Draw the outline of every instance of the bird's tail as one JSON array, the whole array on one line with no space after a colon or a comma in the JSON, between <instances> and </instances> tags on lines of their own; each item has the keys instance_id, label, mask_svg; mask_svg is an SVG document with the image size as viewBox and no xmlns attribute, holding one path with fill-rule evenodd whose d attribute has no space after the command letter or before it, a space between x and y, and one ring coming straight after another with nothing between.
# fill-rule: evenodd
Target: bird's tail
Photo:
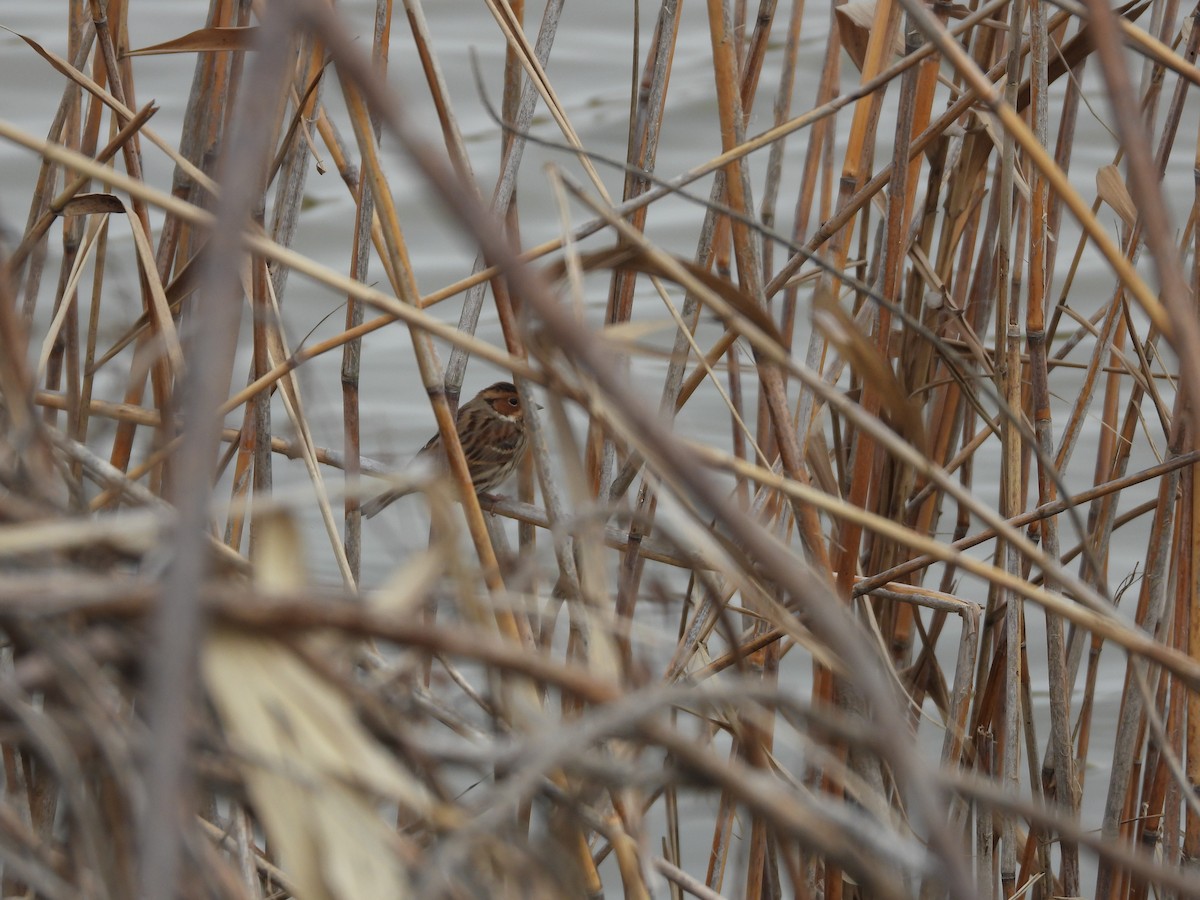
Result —
<instances>
[{"instance_id":1,"label":"bird's tail","mask_svg":"<svg viewBox=\"0 0 1200 900\"><path fill-rule=\"evenodd\" d=\"M365 518L371 518L393 502L413 492L412 489L395 489L376 496L361 506L360 511Z\"/></svg>"}]
</instances>

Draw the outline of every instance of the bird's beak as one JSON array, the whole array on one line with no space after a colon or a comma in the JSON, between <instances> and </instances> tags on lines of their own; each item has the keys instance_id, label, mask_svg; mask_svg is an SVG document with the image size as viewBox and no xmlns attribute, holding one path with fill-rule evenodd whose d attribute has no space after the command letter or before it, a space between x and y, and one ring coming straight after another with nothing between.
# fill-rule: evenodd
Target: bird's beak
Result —
<instances>
[{"instance_id":1,"label":"bird's beak","mask_svg":"<svg viewBox=\"0 0 1200 900\"><path fill-rule=\"evenodd\" d=\"M542 405L534 403L537 410L543 410L544 408Z\"/></svg>"}]
</instances>

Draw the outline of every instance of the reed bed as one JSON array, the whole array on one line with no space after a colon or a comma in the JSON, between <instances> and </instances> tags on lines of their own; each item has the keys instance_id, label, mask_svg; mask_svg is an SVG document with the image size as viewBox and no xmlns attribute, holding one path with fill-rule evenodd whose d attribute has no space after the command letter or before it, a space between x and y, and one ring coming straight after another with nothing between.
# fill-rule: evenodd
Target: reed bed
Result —
<instances>
[{"instance_id":1,"label":"reed bed","mask_svg":"<svg viewBox=\"0 0 1200 900\"><path fill-rule=\"evenodd\" d=\"M377 0L373 35L321 0L216 1L170 44L131 48L129 24L155 4L74 0L63 5L61 43L12 42L33 79L57 78L62 98L34 131L0 120L1 135L41 161L23 231L9 208L0 293L0 732L4 769L0 837L3 897L496 897L1200 897L1200 677L1198 427L1200 383L1196 201L1185 196L1200 14L1171 0L935 3L887 0L845 6L676 0L611 11L628 29L629 80L602 87L630 100L622 160L585 145L554 82L573 62L555 55L563 4L488 0L456 14L493 18L503 69L480 62L478 96L451 92L438 52L458 40L445 14L428 21L420 0ZM503 498L475 497L455 433L456 407L501 371L525 398L533 452ZM444 476L363 456L375 428L371 348L386 347L427 405L450 452ZM433 212L399 207L388 180L413 179L478 259L446 283L427 284L406 240ZM342 176L349 259L303 254L306 183L319 161ZM683 172L656 164L689 139L670 111L703 88L721 153ZM177 137L157 132L142 65L162 56L193 74ZM358 504L387 483L415 483L423 494L365 525ZM339 325L310 341L288 298L316 289ZM456 106L483 98L498 105L486 140L465 141ZM703 84L675 67L680 36L708 35ZM1104 164L1080 163L1080 124L1107 128L1115 154ZM683 253L656 230L664 209L685 210L695 243ZM375 558L364 529L425 527L430 531ZM305 407L320 392L341 398L340 424L318 421ZM389 59L419 57L424 81L389 79ZM121 273L134 272L136 303L119 302ZM534 193L559 220L529 222ZM475 175L483 157L500 160L497 179ZM306 483L275 481L297 459Z\"/></svg>"}]
</instances>

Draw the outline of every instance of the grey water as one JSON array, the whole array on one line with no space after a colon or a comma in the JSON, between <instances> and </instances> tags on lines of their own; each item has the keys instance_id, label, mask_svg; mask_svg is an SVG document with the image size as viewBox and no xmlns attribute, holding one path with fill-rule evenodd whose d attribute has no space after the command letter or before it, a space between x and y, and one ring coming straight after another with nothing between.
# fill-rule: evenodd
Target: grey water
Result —
<instances>
[{"instance_id":1,"label":"grey water","mask_svg":"<svg viewBox=\"0 0 1200 900\"><path fill-rule=\"evenodd\" d=\"M624 158L632 60L633 4L567 4L548 71L583 145L604 156ZM479 183L486 195L498 172L499 130L477 90L474 69L481 71L488 102L498 106L504 43L485 5L469 0L426 3L429 25ZM363 342L363 453L399 466L423 444L433 428L405 329L396 326L373 333ZM677 48L656 171L667 178L703 163L721 150L707 24L700 6L688 5ZM422 293L469 274L474 253L395 144L385 136L382 148ZM63 90L63 79L12 34L0 31L0 119L43 138ZM329 160L326 174L310 173L295 249L341 273L348 269L353 203ZM523 240L528 246L561 234L560 214L543 168L552 163L579 176L579 167L566 153L530 145L524 160L519 194ZM134 91L140 104L152 100L161 108L149 126L173 143L178 140L192 69L175 55L136 58ZM368 525L364 540L363 582L369 586L382 581L406 552L420 548L426 536L419 505L411 502ZM340 352L316 358L298 372L317 444L341 448ZM293 274L285 298L285 322L291 342L319 340L342 330L343 299ZM6 239L20 236L39 162L29 150L0 141L0 226ZM130 44L150 46L204 26L206 0L177 0L171 3L132 3ZM1112 727L1124 675L1123 656L1106 650L1097 695L1087 783L1103 786L1112 755ZM401 16L396 17L388 78L433 142L439 141L435 114ZM1094 193L1094 172L1113 158L1114 145L1102 101L1081 114L1072 179L1086 198ZM65 56L65 4L0 4L0 23ZM110 227L108 307L136 316L139 301L130 234L115 219ZM700 217L687 200L671 199L653 207L646 232L663 247L690 257ZM810 106L823 54L828 11L809 4L794 110ZM1048 733L1044 637L1040 612L1028 609L1030 663L1039 741ZM716 395L697 397L678 423L684 434L701 439L726 432L727 414ZM1073 298L1107 299L1112 279L1104 263L1089 249L1072 290L1073 303L1084 316L1093 311ZM1136 523L1111 548L1113 586L1142 566L1146 534ZM769 51L749 133L769 128L783 47ZM312 577L333 584L340 582L322 526L314 514L306 522ZM789 141L779 209L784 230L806 144L803 131ZM1093 416L1067 479L1071 485L1089 485L1099 424ZM143 141L147 182L168 189L173 165L162 153ZM351 0L338 5L351 19L364 46L369 45L374 2ZM278 489L303 491L310 481L300 462L279 458L275 476ZM662 358L638 357L632 363L634 376L657 389L666 367ZM1168 193L1188 198L1192 190L1190 161L1168 167ZM1079 232L1068 218L1059 237L1058 290ZM644 623L643 635L662 629L664 647L672 641L677 611L662 611ZM1084 793L1084 823L1098 826L1104 796L1094 788ZM502 374L476 362L468 373L467 393ZM1078 384L1056 374L1060 418L1068 408ZM893 107L885 103L877 160L886 159ZM622 172L602 165L598 168L610 195L621 194ZM587 297L586 314L596 321L605 306L602 284ZM498 342L499 324L486 306L479 336ZM667 320L655 296L638 295L647 318ZM974 488L985 504L993 505L998 485L977 479ZM1129 491L1121 504L1125 509L1153 495L1152 486ZM543 114L534 124L535 133L557 141L557 129ZM1143 440L1131 469L1154 462L1154 449ZM432 311L449 323L457 320L457 304L452 299ZM647 48L654 21L646 14L640 24L641 53ZM98 381L97 396L118 400L102 392L121 383L117 373ZM761 189L765 156L753 159L756 189ZM807 665L797 653L789 672L804 679ZM1189 110L1180 134L1195 134L1196 113ZM689 844L708 852L705 824ZM979 585L964 582L963 595L982 602ZM941 743L935 728L923 728L933 754ZM324 94L336 119L340 116L335 89ZM51 284L45 284L38 315L45 318ZM282 409L275 411L276 428L285 433L289 427ZM842 85L852 84L858 73L846 62ZM703 871L703 859L687 861L690 871ZM696 193L707 195L707 182L698 183ZM1084 85L1097 85L1090 71ZM121 322L105 335L120 334Z\"/></svg>"}]
</instances>

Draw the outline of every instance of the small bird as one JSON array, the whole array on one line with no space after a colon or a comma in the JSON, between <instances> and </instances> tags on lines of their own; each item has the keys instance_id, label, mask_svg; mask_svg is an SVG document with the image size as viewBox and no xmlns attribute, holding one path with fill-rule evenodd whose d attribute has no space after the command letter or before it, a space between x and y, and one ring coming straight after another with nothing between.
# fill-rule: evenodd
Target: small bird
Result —
<instances>
[{"instance_id":1,"label":"small bird","mask_svg":"<svg viewBox=\"0 0 1200 900\"><path fill-rule=\"evenodd\" d=\"M522 402L514 385L508 382L498 382L484 389L458 410L456 428L476 493L482 496L505 481L520 463L528 447L528 435ZM391 503L416 489L394 489L370 500L361 507L362 514L369 519ZM444 468L447 464L439 432L433 436L417 454L417 459L431 459Z\"/></svg>"}]
</instances>

